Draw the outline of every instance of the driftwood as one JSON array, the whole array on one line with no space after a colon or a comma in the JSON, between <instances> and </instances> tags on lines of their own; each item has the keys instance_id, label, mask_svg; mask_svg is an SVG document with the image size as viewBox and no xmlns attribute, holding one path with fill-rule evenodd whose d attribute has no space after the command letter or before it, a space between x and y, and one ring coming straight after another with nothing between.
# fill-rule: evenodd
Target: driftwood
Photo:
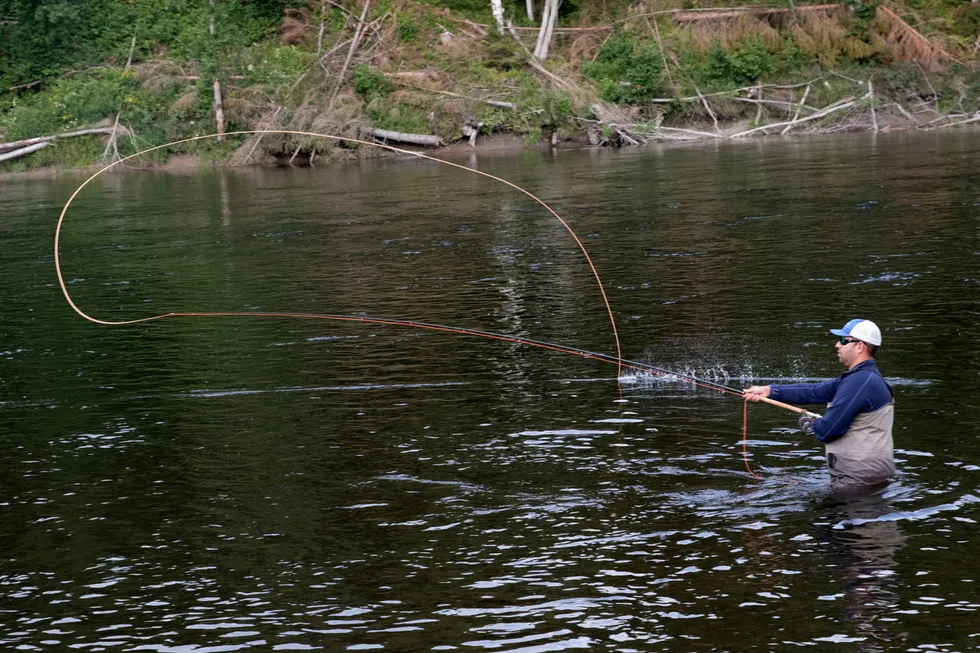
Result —
<instances>
[{"instance_id":1,"label":"driftwood","mask_svg":"<svg viewBox=\"0 0 980 653\"><path fill-rule=\"evenodd\" d=\"M442 144L441 139L435 135L429 135L405 133L373 128L369 128L364 132L379 141L393 141L417 145L434 147Z\"/></svg>"}]
</instances>

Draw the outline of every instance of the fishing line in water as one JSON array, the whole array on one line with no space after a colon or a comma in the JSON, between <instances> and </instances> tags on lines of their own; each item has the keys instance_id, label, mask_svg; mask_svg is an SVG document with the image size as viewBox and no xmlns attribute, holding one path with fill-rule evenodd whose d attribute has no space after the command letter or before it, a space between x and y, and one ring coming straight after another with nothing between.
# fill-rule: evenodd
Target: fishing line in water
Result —
<instances>
[{"instance_id":1,"label":"fishing line in water","mask_svg":"<svg viewBox=\"0 0 980 653\"><path fill-rule=\"evenodd\" d=\"M420 153L383 144L327 134L290 130L248 130L225 133L225 136L241 135L284 134L314 137L365 145L412 156L480 175L508 186L528 196L545 208L568 232L579 247L595 279L609 319L616 350L615 356L557 344L480 330L401 319L376 318L361 316L279 312L243 312L225 311L203 312L170 312L138 319L111 321L98 319L83 312L72 299L62 273L60 255L60 238L66 214L77 195L91 182L105 172L126 161L163 148L204 139L217 138L218 133L184 139L145 149L107 165L86 179L72 194L63 207L56 226L54 242L54 259L59 285L67 302L78 315L93 323L115 326L138 324L167 318L226 317L313 319L404 327L477 337L534 347L576 356L617 366L617 378L621 377L624 368L677 380L720 392L743 397L742 391L713 381L639 362L623 359L615 320L599 274L583 243L568 223L544 201L520 186L488 173ZM747 422L748 402L746 398L743 402L743 458L749 474L755 478L761 478L751 469L748 459ZM796 412L803 412L802 409L766 398L764 402Z\"/></svg>"}]
</instances>

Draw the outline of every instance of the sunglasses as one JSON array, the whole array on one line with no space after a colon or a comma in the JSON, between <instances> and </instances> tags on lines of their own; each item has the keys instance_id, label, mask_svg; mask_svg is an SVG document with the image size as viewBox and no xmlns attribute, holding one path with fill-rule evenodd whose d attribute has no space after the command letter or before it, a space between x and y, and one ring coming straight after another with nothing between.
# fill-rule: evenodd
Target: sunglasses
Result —
<instances>
[{"instance_id":1,"label":"sunglasses","mask_svg":"<svg viewBox=\"0 0 980 653\"><path fill-rule=\"evenodd\" d=\"M839 342L840 344L845 346L852 343L858 342L862 342L862 341L855 339L848 339L844 336L840 336L842 337L839 337Z\"/></svg>"}]
</instances>

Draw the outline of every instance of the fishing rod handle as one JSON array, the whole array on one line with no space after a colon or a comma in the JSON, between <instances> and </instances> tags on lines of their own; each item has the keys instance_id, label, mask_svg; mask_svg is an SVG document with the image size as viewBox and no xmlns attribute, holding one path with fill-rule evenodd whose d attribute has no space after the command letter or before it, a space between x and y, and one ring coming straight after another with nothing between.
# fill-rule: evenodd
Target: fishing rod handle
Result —
<instances>
[{"instance_id":1,"label":"fishing rod handle","mask_svg":"<svg viewBox=\"0 0 980 653\"><path fill-rule=\"evenodd\" d=\"M800 414L807 414L818 418L821 416L819 415L805 410L805 409L782 402L771 399L767 397L762 397L760 401Z\"/></svg>"}]
</instances>

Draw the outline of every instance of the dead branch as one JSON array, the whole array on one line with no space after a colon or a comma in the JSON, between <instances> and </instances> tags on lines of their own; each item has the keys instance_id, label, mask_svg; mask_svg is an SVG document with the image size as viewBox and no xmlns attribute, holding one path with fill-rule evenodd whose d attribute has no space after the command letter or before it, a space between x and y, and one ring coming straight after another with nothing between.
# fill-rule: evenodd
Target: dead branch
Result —
<instances>
[{"instance_id":1,"label":"dead branch","mask_svg":"<svg viewBox=\"0 0 980 653\"><path fill-rule=\"evenodd\" d=\"M700 136L714 138L723 138L723 135L700 131L677 128L659 126L658 130L675 132L684 133Z\"/></svg>"},{"instance_id":2,"label":"dead branch","mask_svg":"<svg viewBox=\"0 0 980 653\"><path fill-rule=\"evenodd\" d=\"M33 82L8 87L7 91L12 91L21 90L34 87L43 84L45 80L37 80Z\"/></svg>"},{"instance_id":3,"label":"dead branch","mask_svg":"<svg viewBox=\"0 0 980 653\"><path fill-rule=\"evenodd\" d=\"M920 71L929 88L932 93L932 97L935 104L935 114L940 115L938 100L939 95L936 91L929 78L925 71L920 64L916 61L916 65Z\"/></svg>"},{"instance_id":4,"label":"dead branch","mask_svg":"<svg viewBox=\"0 0 980 653\"><path fill-rule=\"evenodd\" d=\"M804 94L799 106L790 122L790 125L788 125L779 133L784 136L791 128L793 123L799 118L800 109L799 107L803 107L812 87L808 84L805 89Z\"/></svg>"},{"instance_id":5,"label":"dead branch","mask_svg":"<svg viewBox=\"0 0 980 653\"><path fill-rule=\"evenodd\" d=\"M346 58L340 73L337 77L336 83L327 106L328 111L331 109L351 61L352 57L358 46L364 30L364 22L369 9L371 0L364 0L364 4L353 39Z\"/></svg>"},{"instance_id":6,"label":"dead branch","mask_svg":"<svg viewBox=\"0 0 980 653\"><path fill-rule=\"evenodd\" d=\"M800 110L805 109L809 111L817 111L816 108L800 103L785 101L758 99L737 97L735 98L730 98L734 101L759 105L772 105L783 106L792 109Z\"/></svg>"},{"instance_id":7,"label":"dead branch","mask_svg":"<svg viewBox=\"0 0 980 653\"><path fill-rule=\"evenodd\" d=\"M809 121L818 119L837 111L853 107L855 103L855 98L851 97L840 100L809 116L791 121L787 121L765 125L734 134L728 137L733 139L746 136L750 134L771 129L789 126L794 126Z\"/></svg>"},{"instance_id":8,"label":"dead branch","mask_svg":"<svg viewBox=\"0 0 980 653\"><path fill-rule=\"evenodd\" d=\"M875 100L873 84L872 83L870 75L867 83L868 91L866 97L870 103L870 109L872 121L872 131L876 134L879 130L878 123L874 104Z\"/></svg>"},{"instance_id":9,"label":"dead branch","mask_svg":"<svg viewBox=\"0 0 980 653\"><path fill-rule=\"evenodd\" d=\"M282 106L277 106L276 110L270 118L263 125L261 120L257 126L257 129L266 130L275 124L275 120L282 109ZM249 163L255 150L265 135L264 131L259 134L244 160L245 165Z\"/></svg>"},{"instance_id":10,"label":"dead branch","mask_svg":"<svg viewBox=\"0 0 980 653\"><path fill-rule=\"evenodd\" d=\"M980 112L974 115L974 116L968 119L956 122L948 123L944 125L940 125L939 129L950 127L962 125L976 122L980 121Z\"/></svg>"},{"instance_id":11,"label":"dead branch","mask_svg":"<svg viewBox=\"0 0 980 653\"><path fill-rule=\"evenodd\" d=\"M739 88L725 91L721 91L703 95L703 97L715 97L735 94L740 93L755 93L759 89L775 89L784 90L805 87L823 79L823 76L802 83L790 85L757 85ZM700 96L690 96L678 98L654 98L648 101L655 104L669 104L675 102L700 102Z\"/></svg>"},{"instance_id":12,"label":"dead branch","mask_svg":"<svg viewBox=\"0 0 980 653\"><path fill-rule=\"evenodd\" d=\"M661 38L656 19L654 19L652 27L649 19L645 17L643 18L655 36L663 61L665 73L672 89L676 90L676 88L669 69L665 50Z\"/></svg>"},{"instance_id":13,"label":"dead branch","mask_svg":"<svg viewBox=\"0 0 980 653\"><path fill-rule=\"evenodd\" d=\"M921 129L927 129L936 123L943 121L966 116L968 114L948 114L942 115L927 123L920 124L918 127Z\"/></svg>"},{"instance_id":14,"label":"dead branch","mask_svg":"<svg viewBox=\"0 0 980 653\"><path fill-rule=\"evenodd\" d=\"M918 120L912 115L905 110L898 101L886 106L893 106L908 120L912 123L916 125L920 124Z\"/></svg>"},{"instance_id":15,"label":"dead branch","mask_svg":"<svg viewBox=\"0 0 980 653\"><path fill-rule=\"evenodd\" d=\"M718 123L716 115L712 110L705 97L701 93L699 89L695 85L695 90L700 98L704 107L713 121L715 132L721 133Z\"/></svg>"},{"instance_id":16,"label":"dead branch","mask_svg":"<svg viewBox=\"0 0 980 653\"><path fill-rule=\"evenodd\" d=\"M195 81L200 79L200 76L194 75L182 75L178 77L182 78L180 79L193 80ZM238 80L243 80L248 77L241 75L231 75L226 77L227 79Z\"/></svg>"},{"instance_id":17,"label":"dead branch","mask_svg":"<svg viewBox=\"0 0 980 653\"><path fill-rule=\"evenodd\" d=\"M432 74L424 71L389 73L385 75L396 83L423 91L490 105L513 110L517 109L516 104L509 102L469 96L452 92L428 88L411 82L412 79L429 79Z\"/></svg>"}]
</instances>

